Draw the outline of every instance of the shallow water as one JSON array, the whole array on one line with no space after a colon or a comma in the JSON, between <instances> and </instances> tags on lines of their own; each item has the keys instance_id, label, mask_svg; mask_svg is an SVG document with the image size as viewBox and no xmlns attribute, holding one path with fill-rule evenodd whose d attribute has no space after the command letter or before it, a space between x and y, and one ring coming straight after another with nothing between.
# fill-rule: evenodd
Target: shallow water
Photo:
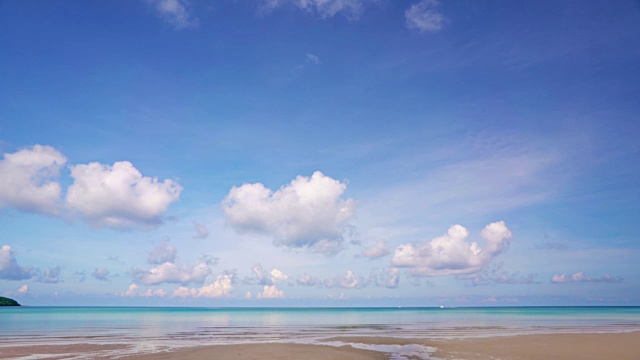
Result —
<instances>
[{"instance_id":1,"label":"shallow water","mask_svg":"<svg viewBox=\"0 0 640 360\"><path fill-rule=\"evenodd\" d=\"M267 342L319 343L338 346L346 343L327 339L337 337L374 336L404 338L458 338L553 333L590 333L640 331L640 307L525 307L493 308L252 308L120 308L98 307L0 307L0 347L20 345L55 345L84 343L93 344L126 344L135 345L126 352L152 352L187 346ZM412 356L427 359L433 349L417 346L371 345L349 343L354 347L365 348L390 353L394 359L403 359Z\"/></svg>"}]
</instances>

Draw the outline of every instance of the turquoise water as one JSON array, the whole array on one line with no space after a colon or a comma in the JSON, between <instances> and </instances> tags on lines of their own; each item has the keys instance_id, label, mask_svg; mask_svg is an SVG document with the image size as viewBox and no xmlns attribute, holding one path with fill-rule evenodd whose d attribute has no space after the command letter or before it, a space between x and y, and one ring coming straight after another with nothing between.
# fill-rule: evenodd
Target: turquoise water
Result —
<instances>
[{"instance_id":1,"label":"turquoise water","mask_svg":"<svg viewBox=\"0 0 640 360\"><path fill-rule=\"evenodd\" d=\"M411 338L455 338L544 333L571 333L640 331L640 307L560 307L486 308L230 308L121 308L95 307L0 307L0 351L3 346L55 344L91 343L99 344L120 343L137 345L137 351L150 351L154 349L202 345L263 342L331 343L330 338L341 336L377 336Z\"/></svg>"}]
</instances>

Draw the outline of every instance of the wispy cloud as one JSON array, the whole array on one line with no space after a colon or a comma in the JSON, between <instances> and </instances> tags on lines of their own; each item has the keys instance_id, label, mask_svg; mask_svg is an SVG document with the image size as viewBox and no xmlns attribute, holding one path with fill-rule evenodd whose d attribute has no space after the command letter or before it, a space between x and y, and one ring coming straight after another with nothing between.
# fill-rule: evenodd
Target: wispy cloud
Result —
<instances>
[{"instance_id":1,"label":"wispy cloud","mask_svg":"<svg viewBox=\"0 0 640 360\"><path fill-rule=\"evenodd\" d=\"M109 269L103 268L96 268L92 274L92 276L96 279L100 281L110 281L109 277L110 273Z\"/></svg>"},{"instance_id":2,"label":"wispy cloud","mask_svg":"<svg viewBox=\"0 0 640 360\"><path fill-rule=\"evenodd\" d=\"M438 9L439 4L437 0L421 0L421 1L412 5L405 12L406 25L410 29L416 30L422 33L429 32L437 32L441 30L447 21L447 20L444 16Z\"/></svg>"},{"instance_id":3,"label":"wispy cloud","mask_svg":"<svg viewBox=\"0 0 640 360\"><path fill-rule=\"evenodd\" d=\"M476 273L463 275L460 275L456 278L464 281L466 286L483 286L497 284L531 284L538 283L535 279L536 275L532 273L524 275L517 271L510 272L502 269L504 264L500 262L495 264L492 264L488 267Z\"/></svg>"},{"instance_id":4,"label":"wispy cloud","mask_svg":"<svg viewBox=\"0 0 640 360\"><path fill-rule=\"evenodd\" d=\"M341 15L348 19L353 20L359 18L368 3L376 2L374 0L261 0L261 12L269 12L281 7L292 6L314 15L324 18L330 18L337 15Z\"/></svg>"},{"instance_id":5,"label":"wispy cloud","mask_svg":"<svg viewBox=\"0 0 640 360\"><path fill-rule=\"evenodd\" d=\"M29 291L29 286L25 284L24 284L14 291L5 291L3 294L7 296L21 296L26 295Z\"/></svg>"},{"instance_id":6,"label":"wispy cloud","mask_svg":"<svg viewBox=\"0 0 640 360\"><path fill-rule=\"evenodd\" d=\"M362 253L357 256L364 257L370 259L377 259L385 256L391 253L390 252L389 248L384 240L381 240L372 246L363 249Z\"/></svg>"},{"instance_id":7,"label":"wispy cloud","mask_svg":"<svg viewBox=\"0 0 640 360\"><path fill-rule=\"evenodd\" d=\"M41 273L37 278L38 281L45 283L57 283L62 281L61 277L62 267L60 266L56 266L51 268L50 268Z\"/></svg>"},{"instance_id":8,"label":"wispy cloud","mask_svg":"<svg viewBox=\"0 0 640 360\"><path fill-rule=\"evenodd\" d=\"M194 222L193 225L194 225L195 235L192 237L195 239L205 239L209 236L209 232L206 226L202 224Z\"/></svg>"},{"instance_id":9,"label":"wispy cloud","mask_svg":"<svg viewBox=\"0 0 640 360\"><path fill-rule=\"evenodd\" d=\"M559 283L592 282L596 282L613 283L622 282L623 278L619 276L614 276L607 274L597 278L591 278L586 276L585 272L578 272L572 275L567 275L567 273L560 274L552 276L551 281L553 283Z\"/></svg>"},{"instance_id":10,"label":"wispy cloud","mask_svg":"<svg viewBox=\"0 0 640 360\"><path fill-rule=\"evenodd\" d=\"M178 29L184 29L184 28L196 26L198 23L197 19L190 13L188 0L147 0L157 15L166 22Z\"/></svg>"}]
</instances>

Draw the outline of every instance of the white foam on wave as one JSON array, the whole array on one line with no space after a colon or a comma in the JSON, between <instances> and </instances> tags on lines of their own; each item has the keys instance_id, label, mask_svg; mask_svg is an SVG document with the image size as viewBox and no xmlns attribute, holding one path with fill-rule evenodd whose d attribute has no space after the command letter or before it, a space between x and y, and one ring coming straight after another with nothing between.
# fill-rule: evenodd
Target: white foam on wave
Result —
<instances>
[{"instance_id":1,"label":"white foam on wave","mask_svg":"<svg viewBox=\"0 0 640 360\"><path fill-rule=\"evenodd\" d=\"M323 342L319 344L339 347L346 346L350 346L357 349L367 350L381 352L388 354L390 360L408 360L412 359L429 360L436 360L431 356L438 348L415 344L407 344L403 345L395 344L370 344L335 341L331 341L329 342Z\"/></svg>"}]
</instances>

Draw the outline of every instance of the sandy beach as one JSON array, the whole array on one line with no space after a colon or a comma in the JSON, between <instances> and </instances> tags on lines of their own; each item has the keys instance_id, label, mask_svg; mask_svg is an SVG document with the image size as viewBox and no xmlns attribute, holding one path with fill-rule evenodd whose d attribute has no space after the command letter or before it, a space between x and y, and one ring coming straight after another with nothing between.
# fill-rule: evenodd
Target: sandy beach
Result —
<instances>
[{"instance_id":1,"label":"sandy beach","mask_svg":"<svg viewBox=\"0 0 640 360\"><path fill-rule=\"evenodd\" d=\"M640 331L629 333L524 335L459 339L403 339L388 337L338 337L326 339L327 342L340 342L357 344L397 346L415 344L438 349L433 352L423 352L419 358L428 359L485 360L523 360L546 359L567 360L571 359L592 360L600 359L635 360L640 359ZM82 358L105 359L113 358L119 353L118 358L151 360L174 359L194 360L217 359L298 359L302 358L323 360L332 359L362 360L367 359L390 359L390 353L354 348L350 346L334 346L303 344L267 343L256 344L202 346L177 349L163 349L159 352L142 354L129 352L131 345L102 345L76 344L53 346L17 346L0 348L0 358L6 359L27 357L38 355L39 359L60 359L74 357Z\"/></svg>"}]
</instances>

